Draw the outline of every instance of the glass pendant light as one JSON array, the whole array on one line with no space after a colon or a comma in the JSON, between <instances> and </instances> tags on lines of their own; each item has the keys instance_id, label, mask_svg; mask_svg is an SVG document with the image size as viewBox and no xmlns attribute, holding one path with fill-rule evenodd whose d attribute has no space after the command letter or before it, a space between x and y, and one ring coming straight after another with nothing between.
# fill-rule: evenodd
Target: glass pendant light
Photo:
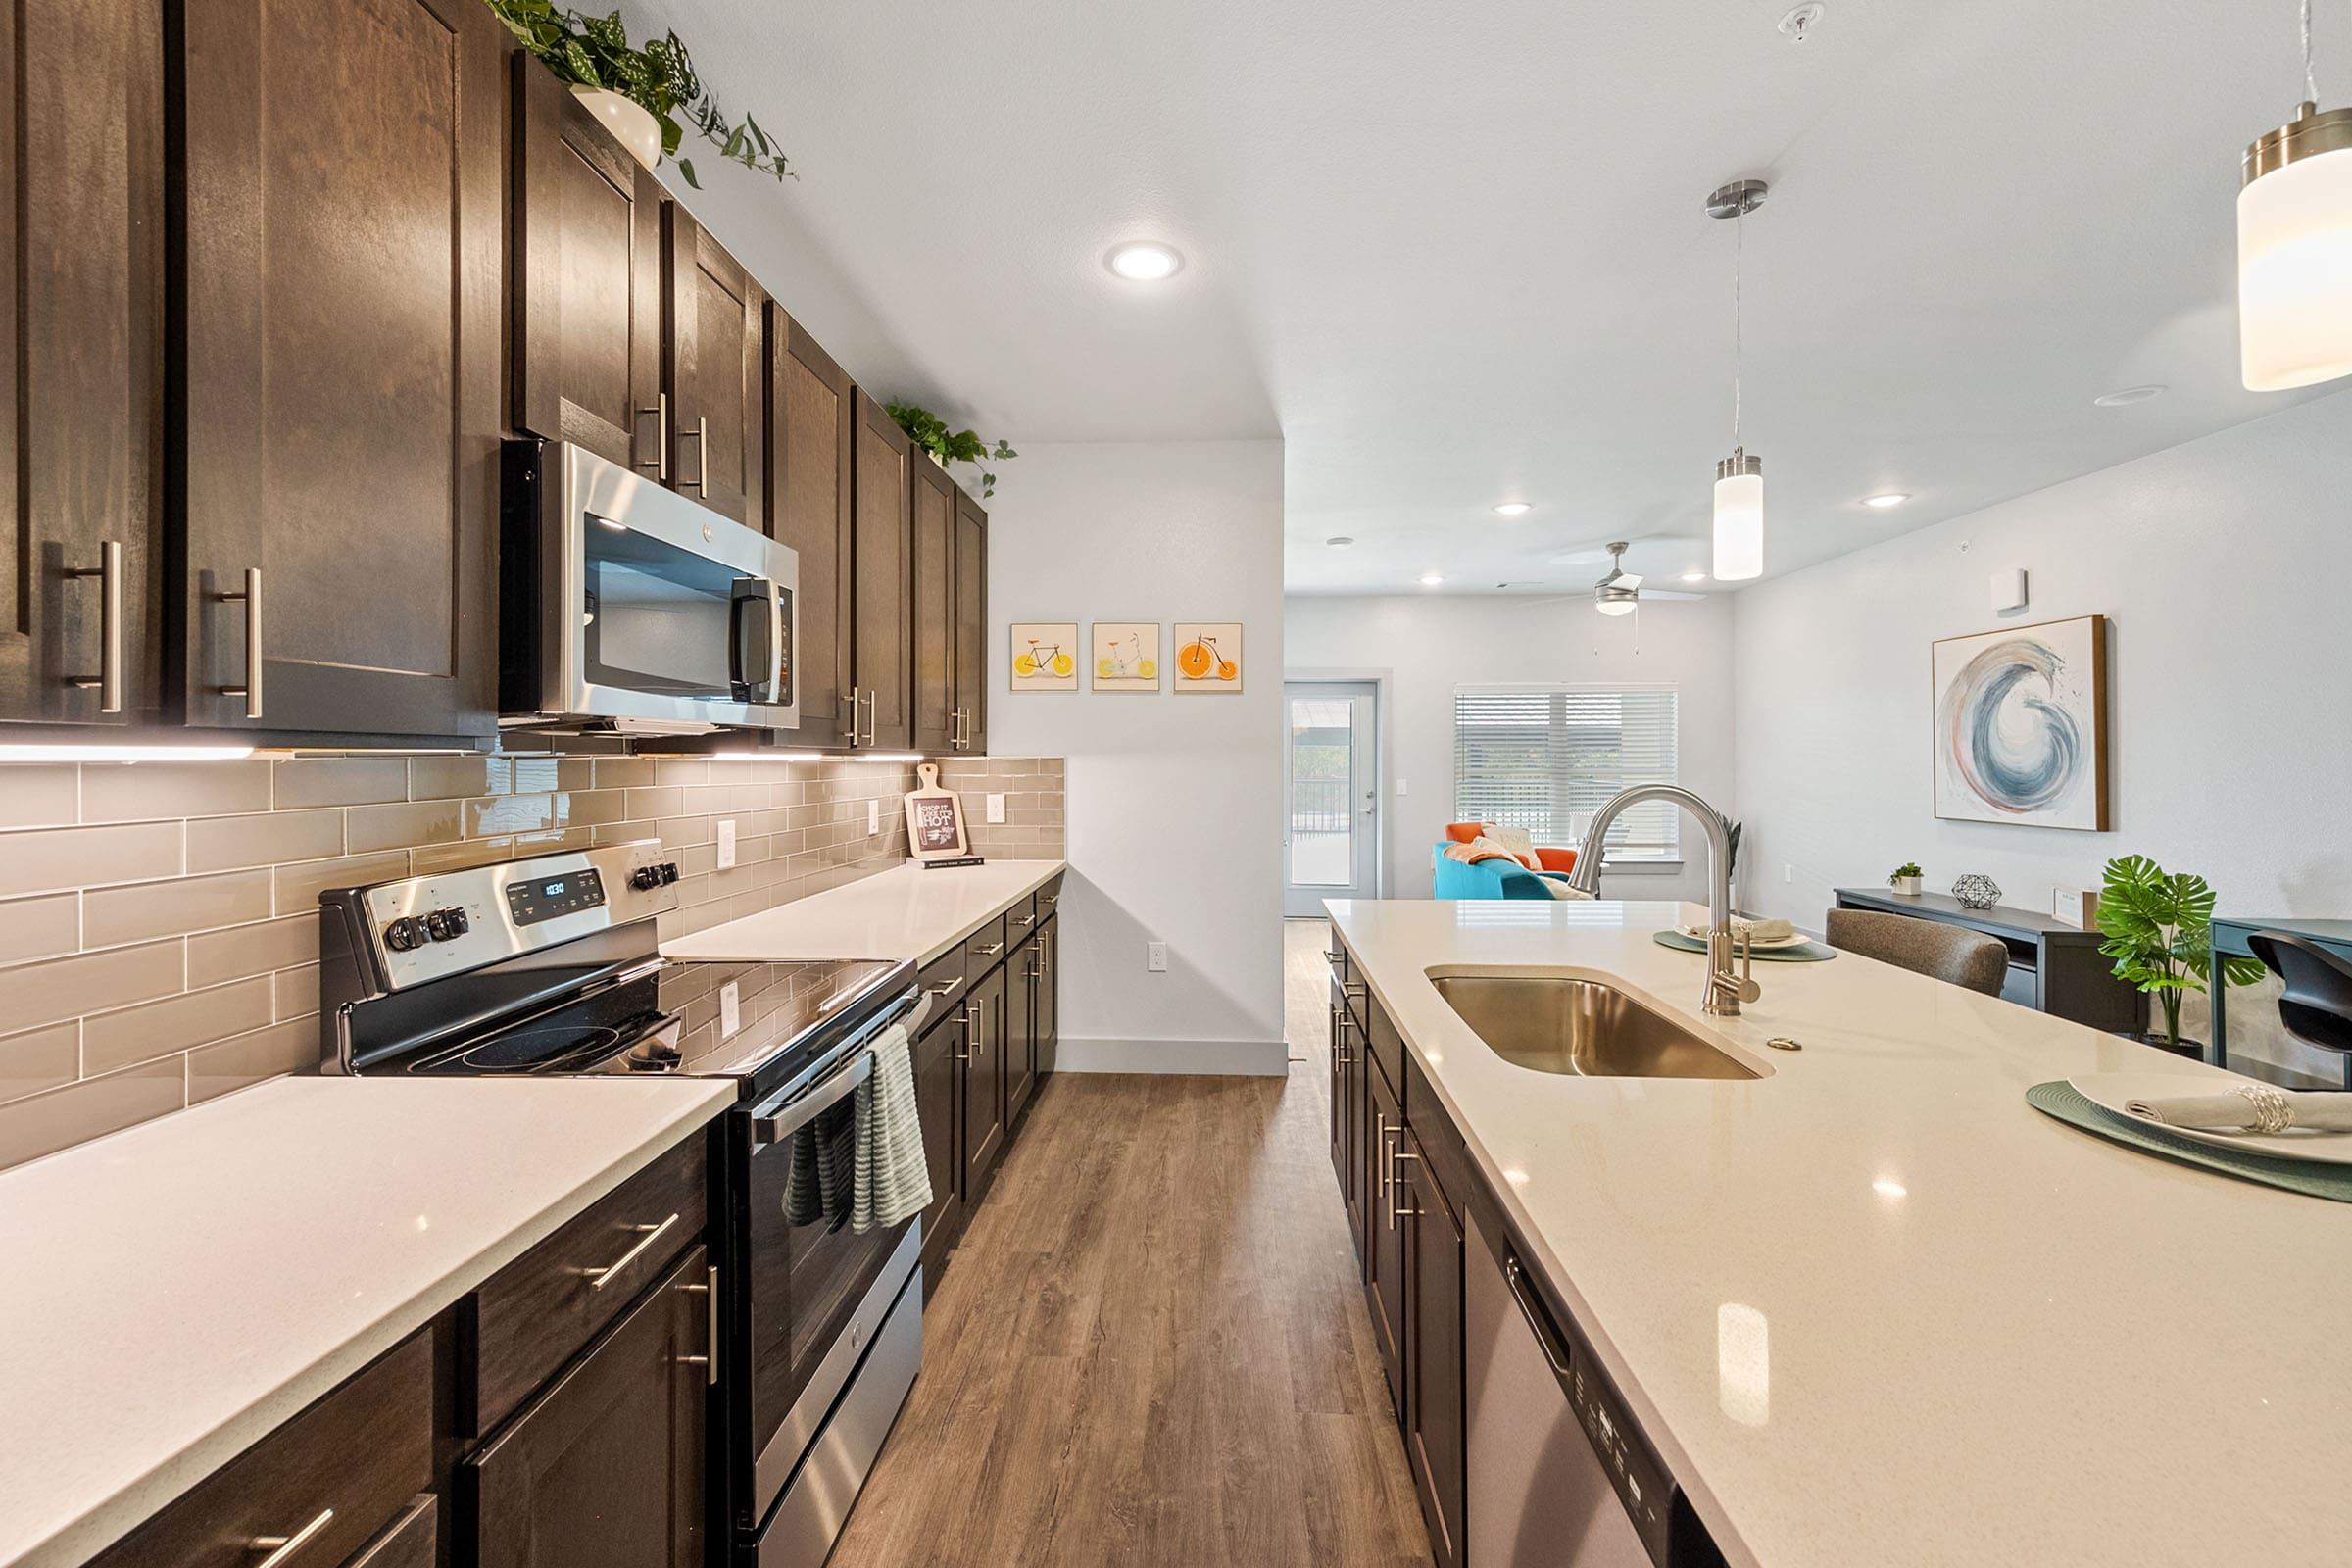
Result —
<instances>
[{"instance_id":1,"label":"glass pendant light","mask_svg":"<svg viewBox=\"0 0 2352 1568\"><path fill-rule=\"evenodd\" d=\"M2312 60L2311 2L2302 0L2301 30L2306 95L2290 122L2256 139L2245 151L2237 215L2242 380L2248 390L2265 391L2305 387L2352 373L2352 107L2320 112Z\"/></svg>"},{"instance_id":2,"label":"glass pendant light","mask_svg":"<svg viewBox=\"0 0 2352 1568\"><path fill-rule=\"evenodd\" d=\"M1735 229L1735 389L1734 445L1730 456L1718 462L1714 493L1712 575L1718 580L1735 581L1759 577L1763 570L1764 516L1761 458L1745 452L1740 440L1740 391L1742 337L1743 218L1763 203L1769 187L1762 181L1743 178L1721 187L1708 196L1707 211L1714 218L1732 220Z\"/></svg>"}]
</instances>

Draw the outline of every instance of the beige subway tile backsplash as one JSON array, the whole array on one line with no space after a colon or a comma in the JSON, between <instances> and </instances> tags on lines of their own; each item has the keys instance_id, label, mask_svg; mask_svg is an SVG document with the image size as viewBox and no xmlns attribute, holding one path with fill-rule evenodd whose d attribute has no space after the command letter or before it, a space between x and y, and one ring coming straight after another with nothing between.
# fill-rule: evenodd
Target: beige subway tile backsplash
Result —
<instances>
[{"instance_id":1,"label":"beige subway tile backsplash","mask_svg":"<svg viewBox=\"0 0 2352 1568\"><path fill-rule=\"evenodd\" d=\"M665 937L745 915L899 864L906 851L900 798L915 778L903 764L627 758L324 756L225 761L0 765L0 1167L280 1074L318 1064L317 894L329 888L586 846L657 838L678 853L680 908L662 922ZM981 759L943 763L945 782L964 795L977 851L1009 858L1062 854L1062 776L1058 760ZM720 819L736 822L738 864L719 871L715 847ZM1007 823L984 824L986 792L1007 795ZM881 801L880 833L866 833L868 802Z\"/></svg>"}]
</instances>

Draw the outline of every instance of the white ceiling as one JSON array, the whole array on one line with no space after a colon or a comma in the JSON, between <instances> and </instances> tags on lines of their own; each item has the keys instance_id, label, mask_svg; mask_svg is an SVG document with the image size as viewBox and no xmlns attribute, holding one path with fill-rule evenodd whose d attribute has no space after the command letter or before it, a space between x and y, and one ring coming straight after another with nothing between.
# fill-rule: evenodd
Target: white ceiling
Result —
<instances>
[{"instance_id":1,"label":"white ceiling","mask_svg":"<svg viewBox=\"0 0 2352 1568\"><path fill-rule=\"evenodd\" d=\"M960 0L909 5L634 0L630 22L675 25L724 102L755 111L804 171L784 187L698 159L708 195L689 200L865 384L1021 441L1285 437L1289 587L1298 592L1397 591L1433 567L1455 589L1585 587L1605 568L1549 558L1614 537L1689 536L1637 548L1628 565L1655 574L1702 564L1712 464L1729 448L1732 238L1701 203L1726 178L1767 177L1774 194L1747 225L1745 445L1765 460L1772 573L2228 426L2294 400L2241 390L2234 361L2232 207L2242 145L2288 116L2301 85L2293 0L1835 0L1810 41L1791 45L1774 26L1792 0L1494 0L1463 6L1214 0L1161 6ZM1127 284L1101 266L1114 241L1167 239L1189 262L1169 284ZM2318 22L2323 98L2352 97L2352 8L2328 4ZM2129 409L2093 408L2096 393L2153 381L2171 392ZM1889 514L1856 504L1882 488L1917 497ZM1488 509L1515 497L1538 509L1514 523Z\"/></svg>"}]
</instances>

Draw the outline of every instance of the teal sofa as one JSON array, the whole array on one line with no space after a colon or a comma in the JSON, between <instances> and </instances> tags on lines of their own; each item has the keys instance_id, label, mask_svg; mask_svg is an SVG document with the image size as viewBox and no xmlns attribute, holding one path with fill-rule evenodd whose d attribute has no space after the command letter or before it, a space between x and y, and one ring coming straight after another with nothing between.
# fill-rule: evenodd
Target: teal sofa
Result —
<instances>
[{"instance_id":1,"label":"teal sofa","mask_svg":"<svg viewBox=\"0 0 2352 1568\"><path fill-rule=\"evenodd\" d=\"M1567 882L1567 873L1532 871L1504 858L1489 859L1467 865L1445 855L1449 844L1433 845L1433 895L1437 900L1553 899L1544 881Z\"/></svg>"}]
</instances>

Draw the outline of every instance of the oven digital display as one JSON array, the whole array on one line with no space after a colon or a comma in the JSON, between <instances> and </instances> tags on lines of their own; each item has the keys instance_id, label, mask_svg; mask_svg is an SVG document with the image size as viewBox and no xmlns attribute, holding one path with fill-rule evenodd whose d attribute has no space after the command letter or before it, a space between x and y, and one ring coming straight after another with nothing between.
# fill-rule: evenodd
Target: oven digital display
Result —
<instances>
[{"instance_id":1,"label":"oven digital display","mask_svg":"<svg viewBox=\"0 0 2352 1568\"><path fill-rule=\"evenodd\" d=\"M607 902L598 871L587 870L510 883L505 890L513 922L520 927L602 906Z\"/></svg>"}]
</instances>

